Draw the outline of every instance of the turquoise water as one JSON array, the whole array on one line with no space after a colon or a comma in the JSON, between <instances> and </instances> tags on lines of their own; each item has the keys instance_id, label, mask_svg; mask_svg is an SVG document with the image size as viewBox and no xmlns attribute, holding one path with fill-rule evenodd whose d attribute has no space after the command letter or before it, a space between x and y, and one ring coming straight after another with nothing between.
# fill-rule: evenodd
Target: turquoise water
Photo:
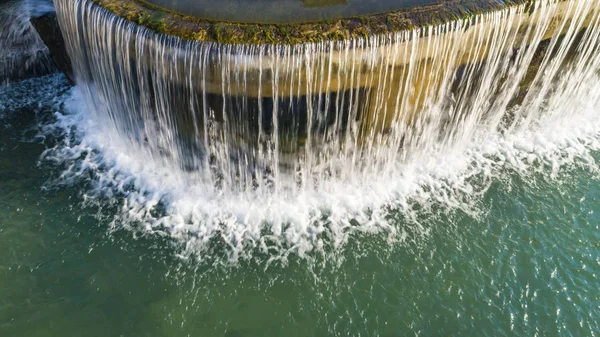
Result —
<instances>
[{"instance_id":1,"label":"turquoise water","mask_svg":"<svg viewBox=\"0 0 600 337\"><path fill-rule=\"evenodd\" d=\"M405 235L394 239L382 233L349 232L348 241L336 248L332 245L303 256L292 253L282 256L259 250L232 262L223 243L216 239L203 259L185 253L185 243L162 233L142 231L123 217L124 196L105 190L98 194L95 174L108 168L99 166L76 175L65 175L69 161L51 160L57 151L77 147L77 136L51 126L68 113L63 102L72 95L63 78L55 76L27 82L0 92L0 260L0 336L378 336L429 335L594 335L600 333L600 286L599 179L596 161L600 156L588 139L597 139L597 133L557 154L556 158L523 168L508 164L498 167L496 174L469 177L482 193L468 192L467 204L451 207L443 201L415 201L402 206L390 203L386 214L392 225ZM86 157L89 153L73 151L74 155ZM570 148L585 148L576 154Z\"/></svg>"}]
</instances>

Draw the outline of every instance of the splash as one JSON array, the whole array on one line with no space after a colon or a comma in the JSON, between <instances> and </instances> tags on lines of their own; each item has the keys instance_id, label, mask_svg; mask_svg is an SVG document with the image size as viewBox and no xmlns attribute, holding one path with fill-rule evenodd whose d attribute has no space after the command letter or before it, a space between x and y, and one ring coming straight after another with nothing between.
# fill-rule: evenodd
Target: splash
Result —
<instances>
[{"instance_id":1,"label":"splash","mask_svg":"<svg viewBox=\"0 0 600 337\"><path fill-rule=\"evenodd\" d=\"M65 93L71 90L66 81L64 75L57 73L46 76L24 80L7 86L0 86L0 119L6 114L10 114L21 109L33 107L54 107L54 110L58 111L59 107L68 95Z\"/></svg>"},{"instance_id":2,"label":"splash","mask_svg":"<svg viewBox=\"0 0 600 337\"><path fill-rule=\"evenodd\" d=\"M68 183L93 176L94 188L85 195L88 200L118 198L121 211L112 226L142 232L169 235L184 246L183 255L201 259L211 255L215 245L226 246L229 258L236 260L258 251L282 260L291 253L305 256L315 251L341 249L354 233L380 233L395 241L409 240L416 233L426 236L427 228L416 219L413 204L426 209L434 204L479 215L478 198L504 169L525 170L550 167L553 173L576 162L594 167L590 151L598 148L599 124L594 116L600 99L600 12L595 1L537 1L532 12L523 5L457 22L368 39L289 46L234 46L186 41L154 33L119 18L85 0L59 0L55 3L79 84L68 108L73 113L60 117L55 127L77 133L77 139L47 150L42 159L58 163L66 168L59 181ZM403 224L388 221L390 208L400 209L406 216Z\"/></svg>"}]
</instances>

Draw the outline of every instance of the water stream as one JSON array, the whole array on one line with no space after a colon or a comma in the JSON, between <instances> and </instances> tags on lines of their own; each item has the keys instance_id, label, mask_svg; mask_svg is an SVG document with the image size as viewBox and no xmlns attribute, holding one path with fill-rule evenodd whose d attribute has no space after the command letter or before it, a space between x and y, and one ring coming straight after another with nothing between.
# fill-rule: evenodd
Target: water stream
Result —
<instances>
[{"instance_id":1,"label":"water stream","mask_svg":"<svg viewBox=\"0 0 600 337\"><path fill-rule=\"evenodd\" d=\"M155 34L118 18L84 0L56 0L56 7L74 65L78 85L72 87L61 73L0 86L0 336L282 336L515 335L595 335L600 333L599 299L600 123L598 117L600 98L600 10L594 0L536 2L535 8L515 7L463 21L370 39L291 46L234 46L189 42Z\"/></svg>"},{"instance_id":2,"label":"water stream","mask_svg":"<svg viewBox=\"0 0 600 337\"><path fill-rule=\"evenodd\" d=\"M385 232L392 236L402 235L386 221L385 208L390 202L404 204L413 198L442 199L453 207L465 207L456 194L477 190L467 178L456 179L456 174L494 164L494 151L472 148L522 132L534 132L546 120L575 118L596 105L600 97L598 87L600 12L594 1L538 1L531 15L523 5L466 20L370 39L286 46L215 45L159 35L121 19L85 0L65 1L55 2L79 83L80 103L103 131L97 134L98 146L106 147L112 171L100 182L128 195L126 213L149 229L168 232L200 250L215 237L226 241L236 256L248 246L305 252L326 244L344 242L349 231ZM439 157L455 153L458 158L467 150L489 159L472 167L470 160L458 159L448 166L439 166Z\"/></svg>"}]
</instances>

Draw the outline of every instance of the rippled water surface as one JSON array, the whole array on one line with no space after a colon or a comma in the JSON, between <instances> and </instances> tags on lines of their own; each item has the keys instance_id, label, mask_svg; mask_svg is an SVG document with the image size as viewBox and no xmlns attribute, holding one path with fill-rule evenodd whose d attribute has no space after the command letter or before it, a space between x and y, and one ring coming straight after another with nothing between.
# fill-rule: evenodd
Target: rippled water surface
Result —
<instances>
[{"instance_id":1,"label":"rippled water surface","mask_svg":"<svg viewBox=\"0 0 600 337\"><path fill-rule=\"evenodd\" d=\"M207 19L236 22L269 23L279 23L310 22L362 15L367 15L397 10L415 6L432 4L442 2L438 0L313 0L223 0L219 2L219 6L215 6L215 0L149 0L150 3L184 14Z\"/></svg>"},{"instance_id":2,"label":"rippled water surface","mask_svg":"<svg viewBox=\"0 0 600 337\"><path fill-rule=\"evenodd\" d=\"M481 194L469 191L469 206L450 207L444 199L410 203L401 210L391 201L386 216L401 235L393 237L381 233L349 232L348 242L300 256L292 251L285 255L258 249L243 258L232 260L222 242L214 241L206 258L188 254L184 243L157 231L143 231L143 224L125 221L126 197L106 190L99 194L96 175L111 168L100 166L88 168L75 175L64 166L70 162L51 159L70 148L76 163L91 153L73 150L80 144L77 134L53 126L63 118L79 118L65 107L74 94L61 76L50 76L0 90L0 174L0 336L380 336L474 334L485 335L594 335L600 333L600 283L599 182L596 160L600 159L594 129L573 139L552 157L529 158L539 164L522 167L506 163L490 178L474 176L474 186L481 185Z\"/></svg>"}]
</instances>

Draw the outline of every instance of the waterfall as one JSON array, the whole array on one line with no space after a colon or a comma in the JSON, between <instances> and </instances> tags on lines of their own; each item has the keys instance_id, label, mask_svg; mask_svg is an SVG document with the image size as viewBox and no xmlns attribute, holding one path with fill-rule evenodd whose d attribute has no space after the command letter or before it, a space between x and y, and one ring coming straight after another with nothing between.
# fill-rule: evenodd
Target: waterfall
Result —
<instances>
[{"instance_id":1,"label":"waterfall","mask_svg":"<svg viewBox=\"0 0 600 337\"><path fill-rule=\"evenodd\" d=\"M54 0L83 100L94 119L106 130L105 138L118 138L124 151L140 165L158 167L195 197L202 195L206 203L230 197L234 208L260 201L286 200L292 203L301 195L324 193L339 186L367 186L375 180L393 182L406 173L401 167L438 153L450 152L474 141L536 128L538 122L555 114L578 114L587 105L600 103L600 91L588 89L588 83L597 83L600 66L600 10L596 0L542 0L435 26L361 39L292 45L224 45L187 40L158 34L120 18L87 0ZM231 211L230 218L215 219L212 228L192 214L177 222L203 241L208 241L217 231L238 241L260 238L265 229L260 224L238 231L239 223L260 223L260 220L244 218L244 212ZM313 225L319 215L307 211L311 228L301 234L273 221L267 232L294 241L295 237L323 232L322 225ZM166 182L158 175L148 180L158 186ZM349 204L360 193L338 197ZM147 218L153 205L141 207ZM316 201L309 209L320 208Z\"/></svg>"},{"instance_id":2,"label":"waterfall","mask_svg":"<svg viewBox=\"0 0 600 337\"><path fill-rule=\"evenodd\" d=\"M21 80L26 78L45 75L56 71L55 67L51 59L47 48L41 40L38 34L32 26L29 21L32 16L40 16L54 9L49 1L41 0L31 1L8 1L0 6L0 46L2 46L0 52L0 85L4 85L10 82Z\"/></svg>"}]
</instances>

